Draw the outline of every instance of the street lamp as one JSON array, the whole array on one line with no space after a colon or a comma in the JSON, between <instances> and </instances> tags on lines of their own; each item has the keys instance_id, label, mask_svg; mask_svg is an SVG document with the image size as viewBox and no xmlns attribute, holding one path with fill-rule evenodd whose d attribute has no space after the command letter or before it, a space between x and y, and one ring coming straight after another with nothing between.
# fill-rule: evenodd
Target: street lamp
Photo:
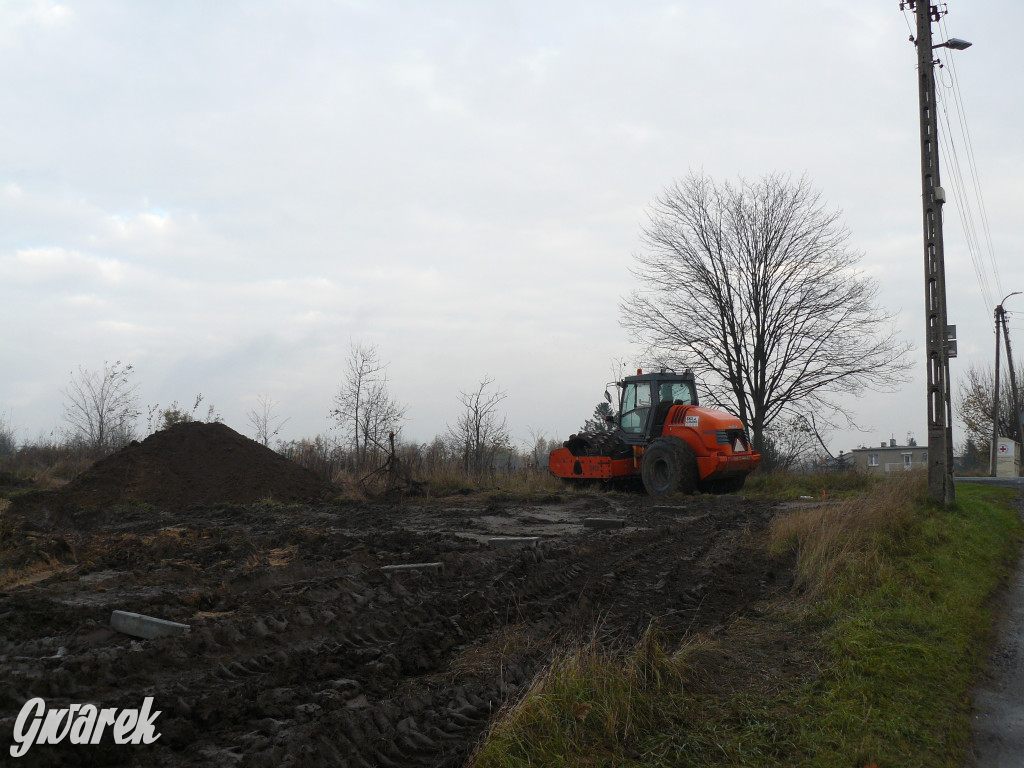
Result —
<instances>
[{"instance_id":1,"label":"street lamp","mask_svg":"<svg viewBox=\"0 0 1024 768\"><path fill-rule=\"evenodd\" d=\"M972 46L971 42L956 38L950 38L948 41L933 45L932 48L940 48L945 47L954 50L963 50Z\"/></svg>"}]
</instances>

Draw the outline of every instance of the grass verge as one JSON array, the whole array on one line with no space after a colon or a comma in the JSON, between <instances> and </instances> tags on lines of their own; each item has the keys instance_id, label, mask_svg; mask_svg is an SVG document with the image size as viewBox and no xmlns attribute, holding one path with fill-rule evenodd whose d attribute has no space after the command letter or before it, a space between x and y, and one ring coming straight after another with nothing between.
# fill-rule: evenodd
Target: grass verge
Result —
<instances>
[{"instance_id":1,"label":"grass verge","mask_svg":"<svg viewBox=\"0 0 1024 768\"><path fill-rule=\"evenodd\" d=\"M775 500L795 500L803 498L816 501L828 501L862 495L868 492L881 481L878 476L862 472L805 473L771 472L756 471L748 477L743 490L744 495Z\"/></svg>"},{"instance_id":2,"label":"grass verge","mask_svg":"<svg viewBox=\"0 0 1024 768\"><path fill-rule=\"evenodd\" d=\"M558 660L536 680L523 699L496 721L474 758L476 768L531 766L873 766L962 767L969 736L969 688L983 661L991 630L990 597L1008 574L1016 556L1021 528L1012 491L981 486L959 486L957 507L947 510L924 504L921 480L904 482L878 484L864 497L778 517L766 546L797 552L798 593L775 600L760 613L739 619L722 636L690 638L679 650L669 653L651 632L627 653L614 653L589 644Z\"/></svg>"}]
</instances>

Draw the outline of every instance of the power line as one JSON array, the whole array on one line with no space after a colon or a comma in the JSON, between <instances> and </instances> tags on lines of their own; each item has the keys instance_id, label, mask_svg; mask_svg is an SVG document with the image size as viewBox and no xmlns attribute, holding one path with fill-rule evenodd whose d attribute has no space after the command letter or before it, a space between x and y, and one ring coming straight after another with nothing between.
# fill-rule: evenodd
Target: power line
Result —
<instances>
[{"instance_id":1,"label":"power line","mask_svg":"<svg viewBox=\"0 0 1024 768\"><path fill-rule=\"evenodd\" d=\"M936 88L936 102L941 108L942 122L937 121L939 141L943 144L943 157L947 159L952 197L956 203L956 212L961 222L982 300L986 313L993 304L992 292L981 251L981 246L972 206L968 196L968 185L956 151L956 143L942 89ZM954 65L950 55L949 68L949 83L942 82L943 87L953 93L953 100L968 156L970 169L974 180L975 196L978 200L989 253L997 285L1001 292L991 239L977 172L963 101L959 96L959 88ZM913 26L910 7L914 4L912 0L907 3L900 3L904 21L910 34L910 41L916 43ZM949 36L944 23L944 11L940 11L938 17L940 31L947 41ZM944 71L940 62L939 75ZM931 0L917 0L926 4Z\"/></svg>"},{"instance_id":2,"label":"power line","mask_svg":"<svg viewBox=\"0 0 1024 768\"><path fill-rule=\"evenodd\" d=\"M911 21L910 16L910 12L905 6L901 5L901 9L903 13L903 16L907 25L910 36L913 38L914 34L914 27Z\"/></svg>"},{"instance_id":3,"label":"power line","mask_svg":"<svg viewBox=\"0 0 1024 768\"><path fill-rule=\"evenodd\" d=\"M955 64L955 57L951 55L948 58L949 70L951 75L952 91L963 135L980 216L985 236L989 258L999 294L1003 293L986 207L969 128ZM944 21L940 18L939 24L945 39L950 40Z\"/></svg>"},{"instance_id":4,"label":"power line","mask_svg":"<svg viewBox=\"0 0 1024 768\"><path fill-rule=\"evenodd\" d=\"M937 88L937 99L943 119L939 124L939 138L942 143L949 173L950 187L966 240L968 249L986 311L994 305L992 293L984 263L980 256L979 240L971 206L966 194L966 187L945 100L942 96L942 90Z\"/></svg>"}]
</instances>

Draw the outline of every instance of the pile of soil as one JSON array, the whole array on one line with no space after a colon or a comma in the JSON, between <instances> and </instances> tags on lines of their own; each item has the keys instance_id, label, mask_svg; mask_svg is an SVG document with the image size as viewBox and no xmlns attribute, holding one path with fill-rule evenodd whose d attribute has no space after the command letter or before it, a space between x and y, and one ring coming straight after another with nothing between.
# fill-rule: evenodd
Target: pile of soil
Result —
<instances>
[{"instance_id":1,"label":"pile of soil","mask_svg":"<svg viewBox=\"0 0 1024 768\"><path fill-rule=\"evenodd\" d=\"M221 423L188 422L171 426L100 460L62 489L49 494L48 505L60 509L95 510L127 502L143 502L165 509L228 503L247 504L269 499L278 502L315 502L328 498L337 491L313 473Z\"/></svg>"}]
</instances>

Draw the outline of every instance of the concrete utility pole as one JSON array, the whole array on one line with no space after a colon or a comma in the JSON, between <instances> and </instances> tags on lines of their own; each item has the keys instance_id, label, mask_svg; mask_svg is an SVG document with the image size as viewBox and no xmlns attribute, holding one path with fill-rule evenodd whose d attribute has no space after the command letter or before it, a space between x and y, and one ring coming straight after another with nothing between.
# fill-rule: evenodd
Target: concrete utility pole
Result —
<instances>
[{"instance_id":1,"label":"concrete utility pole","mask_svg":"<svg viewBox=\"0 0 1024 768\"><path fill-rule=\"evenodd\" d=\"M924 248L927 373L928 461L928 493L932 500L947 505L955 501L953 478L952 419L949 368L949 353L941 207L946 197L940 185L937 122L935 99L934 66L931 23L938 20L945 12L927 0L902 0L901 9L908 7L916 10L917 30L916 43L918 58ZM954 39L934 47L963 48L970 44Z\"/></svg>"},{"instance_id":2,"label":"concrete utility pole","mask_svg":"<svg viewBox=\"0 0 1024 768\"><path fill-rule=\"evenodd\" d=\"M1012 400L1012 416L1017 421L1018 431L1018 442L1024 443L1024 411L1021 407L1021 401L1019 395L1014 364L1004 306L1006 300L1012 296L1021 294L1021 292L1013 292L1004 298L998 308L1002 325L1008 367L1010 376Z\"/></svg>"},{"instance_id":3,"label":"concrete utility pole","mask_svg":"<svg viewBox=\"0 0 1024 768\"><path fill-rule=\"evenodd\" d=\"M990 473L991 477L996 477L996 456L999 434L999 426L998 421L1000 394L1000 326L1002 326L1002 335L1006 350L1007 360L1010 374L1012 401L1012 417L1018 419L1020 429L1019 438L1024 438L1024 413L1018 413L1020 403L1013 360L1005 314L1004 304L1007 299L1016 295L1021 295L1020 291L1007 294L995 309L995 331L996 339L993 404L992 409L993 431L990 455Z\"/></svg>"},{"instance_id":4,"label":"concrete utility pole","mask_svg":"<svg viewBox=\"0 0 1024 768\"><path fill-rule=\"evenodd\" d=\"M990 477L996 477L997 455L997 449L999 433L998 419L1000 388L1000 324L1002 320L1002 303L995 309L995 344L994 393L992 411L993 428L990 452Z\"/></svg>"},{"instance_id":5,"label":"concrete utility pole","mask_svg":"<svg viewBox=\"0 0 1024 768\"><path fill-rule=\"evenodd\" d=\"M1019 418L1020 414L1021 402L1019 398L1015 369L1014 370L1013 359L1005 313L1005 309L1002 312L1002 323L1004 340L1006 352L1007 364L1009 369L1013 407L1013 414L1014 418ZM1018 442L1024 443L1024 433L1018 433Z\"/></svg>"}]
</instances>

